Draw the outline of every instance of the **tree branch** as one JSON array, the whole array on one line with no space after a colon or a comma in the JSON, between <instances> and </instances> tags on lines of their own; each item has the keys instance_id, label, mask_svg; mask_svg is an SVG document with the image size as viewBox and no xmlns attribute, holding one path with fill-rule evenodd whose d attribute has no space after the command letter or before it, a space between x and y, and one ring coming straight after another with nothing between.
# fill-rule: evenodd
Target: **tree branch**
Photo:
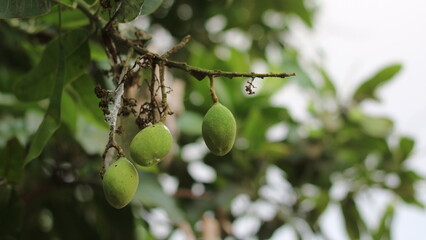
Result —
<instances>
[{"instance_id":1,"label":"tree branch","mask_svg":"<svg viewBox=\"0 0 426 240\"><path fill-rule=\"evenodd\" d=\"M153 58L154 62L157 63L163 62L166 67L178 69L187 72L193 76L197 79L201 81L206 77L225 77L230 79L238 77L257 78L267 78L271 77L284 78L291 77L297 75L294 73L256 73L252 72L248 73L234 72L227 72L220 70L212 70L195 67L191 66L184 62L179 62L166 59L169 55L177 51L186 45L190 38L189 35L183 38L181 42L167 52L162 56L151 52L137 44L131 41L122 38L117 32L113 31L108 31L108 33L113 39L122 43L133 49L137 53L141 55L150 54ZM98 25L105 25L104 20L100 18L93 14L88 4L81 0L76 0L78 4L78 8L83 11L84 14L88 16L91 20L96 21Z\"/></svg>"},{"instance_id":2,"label":"tree branch","mask_svg":"<svg viewBox=\"0 0 426 240\"><path fill-rule=\"evenodd\" d=\"M181 70L187 72L193 76L197 79L201 81L206 77L225 77L230 79L238 77L257 78L261 78L261 79L270 77L285 78L297 75L294 73L257 73L251 72L247 73L237 72L228 72L220 70L215 70L205 69L197 67L191 66L184 62L173 61L158 55L147 50L117 35L114 35L113 38L121 42L134 49L137 54L143 55L148 54L152 56L152 60L156 62L164 62L165 66ZM175 46L172 50L176 48Z\"/></svg>"}]
</instances>

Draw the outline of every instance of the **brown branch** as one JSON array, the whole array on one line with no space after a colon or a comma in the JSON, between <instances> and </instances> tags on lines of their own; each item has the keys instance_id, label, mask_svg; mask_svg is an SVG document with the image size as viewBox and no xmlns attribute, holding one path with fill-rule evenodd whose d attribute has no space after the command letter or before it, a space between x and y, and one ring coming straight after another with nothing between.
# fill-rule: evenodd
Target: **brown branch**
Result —
<instances>
[{"instance_id":1,"label":"brown branch","mask_svg":"<svg viewBox=\"0 0 426 240\"><path fill-rule=\"evenodd\" d=\"M114 40L118 41L134 49L136 53L142 55L149 54L151 57L153 62L164 62L164 65L170 68L178 69L187 72L193 76L200 81L207 77L211 76L216 77L225 77L230 79L238 77L257 78L261 78L261 79L270 77L283 78L291 77L297 75L294 73L259 73L249 72L245 73L239 72L228 72L220 70L213 70L196 67L189 65L184 62L170 60L159 55L151 52L128 40L124 39L117 35L113 35Z\"/></svg>"},{"instance_id":2,"label":"brown branch","mask_svg":"<svg viewBox=\"0 0 426 240\"><path fill-rule=\"evenodd\" d=\"M214 76L209 76L210 84L210 94L212 99L214 103L218 103L219 101L217 96L215 92L214 85Z\"/></svg>"},{"instance_id":3,"label":"brown branch","mask_svg":"<svg viewBox=\"0 0 426 240\"><path fill-rule=\"evenodd\" d=\"M262 79L271 77L284 78L291 77L297 75L294 73L266 73L262 74L250 72L251 73L231 72L227 72L219 70L212 70L200 68L188 65L187 63L168 60L167 57L171 54L177 51L183 47L188 42L190 37L186 36L182 41L162 56L152 53L138 44L123 38L116 32L111 31L110 33L111 37L115 40L120 42L135 50L135 52L141 55L149 54L153 56L153 61L157 63L163 61L166 67L182 70L189 73L197 79L202 81L206 76L221 77L225 77L231 79L237 77L260 78ZM94 21L96 21L99 25L103 24L103 19L95 17L95 15L91 13L90 8L85 2L81 0L77 0L78 8L82 10L84 14Z\"/></svg>"},{"instance_id":4,"label":"brown branch","mask_svg":"<svg viewBox=\"0 0 426 240\"><path fill-rule=\"evenodd\" d=\"M178 51L186 45L189 41L191 37L192 36L188 35L184 37L181 41L181 42L176 45L171 49L164 54L163 53L162 58L167 58L172 54Z\"/></svg>"}]
</instances>

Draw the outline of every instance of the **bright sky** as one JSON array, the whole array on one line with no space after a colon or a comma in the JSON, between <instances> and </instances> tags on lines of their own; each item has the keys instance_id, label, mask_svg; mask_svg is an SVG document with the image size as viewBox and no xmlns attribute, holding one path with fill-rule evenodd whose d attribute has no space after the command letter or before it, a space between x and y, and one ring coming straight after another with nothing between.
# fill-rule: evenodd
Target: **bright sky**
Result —
<instances>
[{"instance_id":1,"label":"bright sky","mask_svg":"<svg viewBox=\"0 0 426 240\"><path fill-rule=\"evenodd\" d=\"M306 57L319 59L331 75L343 97L348 97L359 83L383 67L393 63L403 63L403 69L398 76L379 91L380 103L369 102L364 105L365 109L372 114L388 116L395 120L397 133L401 135L408 134L416 139L416 148L414 156L408 161L408 166L418 171L426 177L426 123L426 58L426 0L323 0L318 0L319 10L314 31L303 29L303 24L295 28L291 42L297 45L302 49ZM411 206L401 204L397 209L392 230L392 239L401 240L424 240L426 235L426 212ZM361 211L367 222L375 225L385 204L390 199L387 193L382 191L372 191L356 200L362 204ZM346 239L345 233L335 229L343 226L338 206L331 206L326 213L322 224L325 228L328 236L336 240ZM419 186L421 200L426 204L426 185Z\"/></svg>"}]
</instances>

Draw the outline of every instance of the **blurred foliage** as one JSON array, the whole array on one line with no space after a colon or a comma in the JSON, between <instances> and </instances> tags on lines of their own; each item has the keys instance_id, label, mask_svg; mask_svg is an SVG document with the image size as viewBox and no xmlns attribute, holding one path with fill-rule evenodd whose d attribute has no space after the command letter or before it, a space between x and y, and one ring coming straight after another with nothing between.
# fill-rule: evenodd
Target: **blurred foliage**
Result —
<instances>
[{"instance_id":1,"label":"blurred foliage","mask_svg":"<svg viewBox=\"0 0 426 240\"><path fill-rule=\"evenodd\" d=\"M188 33L194 36L188 47L172 57L203 68L250 72L256 64L267 66L267 71L295 72L298 76L290 79L272 79L256 80L255 96L244 94L244 79L217 79L217 93L222 103L234 113L238 125L237 140L232 152L220 158L208 153L200 137L202 117L211 105L207 81L198 81L184 73L172 71L175 77L185 79L184 96L180 101L185 110L177 115L176 151L171 159L153 168L140 168L140 186L132 204L121 210L111 208L104 198L98 173L102 163L101 155L107 140L108 130L94 92L95 84L112 88L111 78L102 75L108 67L108 60L102 48L102 43L93 25L82 9L97 9L100 4L113 6L110 10L99 12L107 21L118 1L57 0L68 7L62 11L62 33L59 37L58 7L53 4L10 10L14 17L28 17L51 11L46 15L32 18L0 20L0 126L0 239L167 239L191 228L197 236L203 236L202 225L211 214L220 226L220 237L231 236L235 239L268 239L282 226L290 226L302 240L315 236L327 238L320 224L322 214L333 204L339 204L349 239L368 236L372 239L389 239L395 204L400 200L423 207L416 197L415 184L422 179L417 173L406 168L404 163L410 156L415 144L412 138L394 134L392 120L383 116L368 115L362 108L362 101L377 99L375 91L401 70L400 64L386 67L365 81L354 91L352 99L343 101L326 70L320 67L313 69L318 74L310 74L302 67L298 51L287 44L284 37L295 20L303 22L307 27L313 27L315 9L306 1L275 1L227 0L213 1L131 0L121 1L126 6L117 13L117 20L127 22L140 14L138 21L149 34L163 31L177 41ZM359 210L356 196L372 188L388 192L392 195L377 226L368 225ZM272 103L281 93L280 89L296 85L307 102L306 119L300 119L286 106ZM242 233L236 227L248 217L258 224ZM9 17L4 7L9 1L1 1L0 17ZM338 196L331 191L343 184L342 193ZM63 48L58 50L59 38ZM132 29L129 22L126 29Z\"/></svg>"}]
</instances>

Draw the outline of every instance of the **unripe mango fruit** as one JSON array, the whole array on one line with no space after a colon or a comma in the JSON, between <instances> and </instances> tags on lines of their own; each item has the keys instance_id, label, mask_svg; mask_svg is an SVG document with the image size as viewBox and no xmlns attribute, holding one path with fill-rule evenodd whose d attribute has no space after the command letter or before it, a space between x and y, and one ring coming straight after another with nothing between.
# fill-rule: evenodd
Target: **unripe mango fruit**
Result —
<instances>
[{"instance_id":1,"label":"unripe mango fruit","mask_svg":"<svg viewBox=\"0 0 426 240\"><path fill-rule=\"evenodd\" d=\"M215 103L208 111L204 117L202 125L202 135L205 142L207 146L213 154L219 156L223 156L229 152L232 148L235 141L236 133L236 123L235 119L233 115L228 108L219 103Z\"/></svg>"},{"instance_id":2,"label":"unripe mango fruit","mask_svg":"<svg viewBox=\"0 0 426 240\"><path fill-rule=\"evenodd\" d=\"M168 128L161 122L155 124L145 128L138 133L133 139L130 145L130 153L133 160L138 164L145 166L152 166L156 164L164 158L170 151L172 147L173 143L173 139L171 134Z\"/></svg>"},{"instance_id":3,"label":"unripe mango fruit","mask_svg":"<svg viewBox=\"0 0 426 240\"><path fill-rule=\"evenodd\" d=\"M109 204L115 208L120 209L127 205L132 199L137 189L139 181L138 173L134 165L130 161L123 157L122 157L116 161L109 166L106 171L103 178L103 187L105 196Z\"/></svg>"}]
</instances>

